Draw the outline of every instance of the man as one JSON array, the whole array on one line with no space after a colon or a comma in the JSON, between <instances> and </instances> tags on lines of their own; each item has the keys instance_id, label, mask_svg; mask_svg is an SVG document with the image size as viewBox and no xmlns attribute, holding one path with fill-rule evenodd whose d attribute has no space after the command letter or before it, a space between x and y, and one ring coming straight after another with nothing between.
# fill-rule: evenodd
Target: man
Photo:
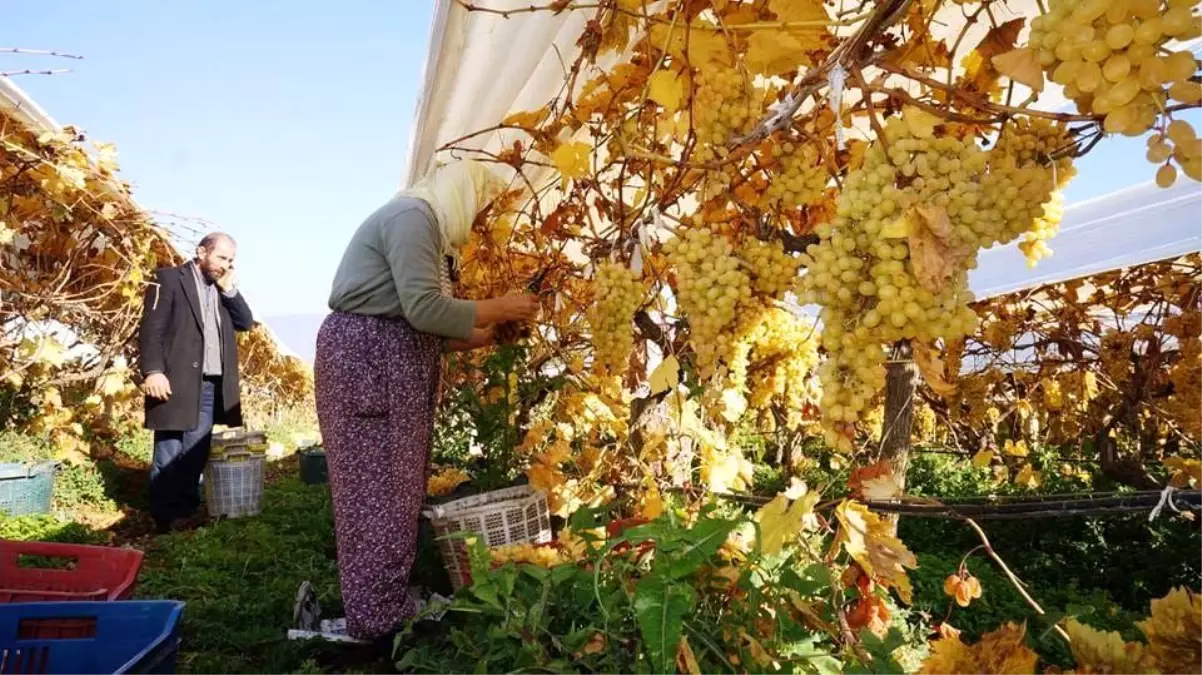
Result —
<instances>
[{"instance_id":1,"label":"man","mask_svg":"<svg viewBox=\"0 0 1202 675\"><path fill-rule=\"evenodd\" d=\"M159 533L194 525L200 502L199 481L209 456L213 425L242 426L235 331L246 331L254 327L252 312L235 286L234 265L236 242L225 233L206 234L197 247L194 260L178 267L157 270L155 283L147 288L140 329L140 367L145 395L145 427L154 430L153 458L150 474L150 509Z\"/></svg>"}]
</instances>

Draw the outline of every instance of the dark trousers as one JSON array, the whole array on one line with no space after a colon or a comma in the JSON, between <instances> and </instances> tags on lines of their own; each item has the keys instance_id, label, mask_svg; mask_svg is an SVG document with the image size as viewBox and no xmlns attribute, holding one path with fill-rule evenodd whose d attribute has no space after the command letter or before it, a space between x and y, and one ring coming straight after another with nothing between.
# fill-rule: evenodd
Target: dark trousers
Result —
<instances>
[{"instance_id":1,"label":"dark trousers","mask_svg":"<svg viewBox=\"0 0 1202 675\"><path fill-rule=\"evenodd\" d=\"M160 531L166 530L174 520L191 516L198 510L200 502L199 483L210 454L214 411L221 401L221 377L206 377L202 384L197 428L186 431L155 431L152 463L150 473L150 511Z\"/></svg>"}]
</instances>

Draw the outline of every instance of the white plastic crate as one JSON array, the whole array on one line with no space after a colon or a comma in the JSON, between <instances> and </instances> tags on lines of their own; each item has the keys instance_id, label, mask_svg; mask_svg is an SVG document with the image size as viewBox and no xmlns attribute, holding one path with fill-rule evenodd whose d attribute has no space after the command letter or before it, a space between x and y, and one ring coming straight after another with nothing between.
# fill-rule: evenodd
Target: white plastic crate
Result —
<instances>
[{"instance_id":1,"label":"white plastic crate","mask_svg":"<svg viewBox=\"0 0 1202 675\"><path fill-rule=\"evenodd\" d=\"M482 538L488 547L527 542L537 544L551 542L552 536L546 490L535 491L528 485L520 485L471 496L426 508L425 513L430 518L443 562L455 590L471 582L470 563L465 541L447 536L461 532L474 533Z\"/></svg>"},{"instance_id":2,"label":"white plastic crate","mask_svg":"<svg viewBox=\"0 0 1202 675\"><path fill-rule=\"evenodd\" d=\"M214 517L221 516L233 518L257 515L262 511L265 477L265 456L260 453L227 451L210 459L204 473L205 500L208 514Z\"/></svg>"}]
</instances>

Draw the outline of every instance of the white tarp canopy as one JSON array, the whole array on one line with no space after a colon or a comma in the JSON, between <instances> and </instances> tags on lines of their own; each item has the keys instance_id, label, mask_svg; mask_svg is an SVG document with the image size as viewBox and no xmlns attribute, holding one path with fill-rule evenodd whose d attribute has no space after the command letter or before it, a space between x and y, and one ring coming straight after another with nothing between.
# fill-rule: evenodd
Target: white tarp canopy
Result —
<instances>
[{"instance_id":1,"label":"white tarp canopy","mask_svg":"<svg viewBox=\"0 0 1202 675\"><path fill-rule=\"evenodd\" d=\"M428 170L440 145L496 124L510 113L541 108L563 87L565 70L579 52L575 42L593 10L521 12L504 17L491 13L467 10L456 0L435 0L423 88L420 94L402 184L409 185ZM1172 189L1162 190L1150 183L1066 207L1059 235L1049 243L1056 253L1030 271L1015 244L981 253L979 267L970 276L970 286L981 297L1177 255L1202 248L1202 192L1197 183L1183 178ZM511 142L513 137L491 133L463 145L494 150ZM1057 85L1050 83L1039 105L1046 109L1061 109L1068 104ZM474 5L499 10L528 8L528 0L475 0ZM1008 3L1012 14L1028 14L1028 0ZM936 32L958 31L959 26L944 26ZM980 35L969 35L965 44L974 44ZM1187 45L1197 50L1198 42Z\"/></svg>"},{"instance_id":2,"label":"white tarp canopy","mask_svg":"<svg viewBox=\"0 0 1202 675\"><path fill-rule=\"evenodd\" d=\"M1111 270L1164 259L1202 250L1202 188L1195 182L1184 178L1165 190L1151 182L1135 185L1114 193L1068 205L1065 210L1058 235L1049 242L1053 255L1040 261L1034 269L1028 269L1017 243L980 252L978 268L970 272L969 285L979 299Z\"/></svg>"}]
</instances>

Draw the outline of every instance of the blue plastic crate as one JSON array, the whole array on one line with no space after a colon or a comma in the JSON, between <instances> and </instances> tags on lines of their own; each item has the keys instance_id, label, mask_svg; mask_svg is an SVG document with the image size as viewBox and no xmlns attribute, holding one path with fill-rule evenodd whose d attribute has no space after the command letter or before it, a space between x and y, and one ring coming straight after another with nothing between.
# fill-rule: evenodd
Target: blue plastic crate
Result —
<instances>
[{"instance_id":1,"label":"blue plastic crate","mask_svg":"<svg viewBox=\"0 0 1202 675\"><path fill-rule=\"evenodd\" d=\"M51 508L54 478L57 466L56 462L44 462L36 464L10 463L0 464L0 512L13 516L48 513Z\"/></svg>"},{"instance_id":2,"label":"blue plastic crate","mask_svg":"<svg viewBox=\"0 0 1202 675\"><path fill-rule=\"evenodd\" d=\"M174 601L115 601L111 602L43 602L0 605L0 675L42 673L54 675L67 673L96 674L140 673L173 674L175 670L180 640L179 619L185 603ZM49 637L57 631L68 637Z\"/></svg>"}]
</instances>

